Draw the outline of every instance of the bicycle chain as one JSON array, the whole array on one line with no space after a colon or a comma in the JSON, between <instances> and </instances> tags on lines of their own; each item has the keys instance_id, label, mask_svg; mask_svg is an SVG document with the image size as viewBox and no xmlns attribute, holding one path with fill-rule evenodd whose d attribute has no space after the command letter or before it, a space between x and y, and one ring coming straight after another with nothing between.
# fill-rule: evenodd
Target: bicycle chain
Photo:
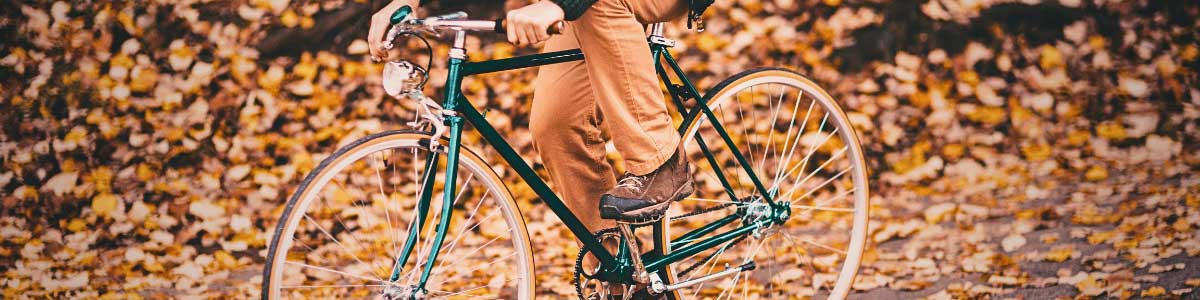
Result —
<instances>
[{"instance_id":1,"label":"bicycle chain","mask_svg":"<svg viewBox=\"0 0 1200 300\"><path fill-rule=\"evenodd\" d=\"M737 204L738 203L732 202L697 211L692 212L685 214L679 216L671 217L670 221L676 221L691 217L698 215L714 212Z\"/></svg>"},{"instance_id":2,"label":"bicycle chain","mask_svg":"<svg viewBox=\"0 0 1200 300\"><path fill-rule=\"evenodd\" d=\"M690 217L713 212L736 205L743 201L738 201L736 202L732 202L693 212L678 216L672 217L670 221L675 221ZM689 266L682 271L678 272L676 276L681 277L694 270L712 259L723 250L719 251L715 251L707 256L703 259ZM726 249L736 245L745 240L748 235L742 235L733 240Z\"/></svg>"}]
</instances>

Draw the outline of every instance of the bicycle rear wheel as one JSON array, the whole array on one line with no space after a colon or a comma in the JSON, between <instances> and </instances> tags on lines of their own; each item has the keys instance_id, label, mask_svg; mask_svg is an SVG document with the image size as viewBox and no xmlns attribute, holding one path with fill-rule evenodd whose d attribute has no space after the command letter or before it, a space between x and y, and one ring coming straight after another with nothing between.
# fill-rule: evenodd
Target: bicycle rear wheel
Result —
<instances>
[{"instance_id":1,"label":"bicycle rear wheel","mask_svg":"<svg viewBox=\"0 0 1200 300\"><path fill-rule=\"evenodd\" d=\"M287 203L271 241L264 273L263 299L377 299L388 288L404 289L416 284L426 263L441 215L445 183L446 159L435 160L432 177L424 174L432 154L445 158L444 147L431 154L428 145L431 136L424 133L399 131L377 134L361 139L332 154L307 176ZM533 258L524 221L508 190L486 162L464 146L461 153L450 225L426 287L429 298L464 297L511 299L531 299L533 291ZM426 177L432 181L431 202L425 217L418 217L417 203ZM411 233L415 242L396 279L392 280L395 263Z\"/></svg>"},{"instance_id":2,"label":"bicycle rear wheel","mask_svg":"<svg viewBox=\"0 0 1200 300\"><path fill-rule=\"evenodd\" d=\"M867 170L858 139L846 115L824 90L799 74L785 69L766 68L747 71L725 80L709 91L706 100L716 119L715 125L704 113L688 116L683 146L694 166L698 189L694 195L672 206L667 215L670 221L656 237L667 253L700 240L771 217L770 207L750 175L757 176L770 199L790 203L790 217L781 223L756 230L754 234L735 239L671 264L664 279L668 284L683 282L751 262L757 265L756 269L701 283L668 293L669 299L781 299L785 296L813 297L819 299L844 299L853 283L865 244L868 210ZM713 223L721 224L723 217L728 222L711 233L691 236L687 233ZM751 170L747 172L735 154L741 154ZM731 148L717 128L724 131L735 146ZM708 149L710 157L702 151L701 142Z\"/></svg>"}]
</instances>

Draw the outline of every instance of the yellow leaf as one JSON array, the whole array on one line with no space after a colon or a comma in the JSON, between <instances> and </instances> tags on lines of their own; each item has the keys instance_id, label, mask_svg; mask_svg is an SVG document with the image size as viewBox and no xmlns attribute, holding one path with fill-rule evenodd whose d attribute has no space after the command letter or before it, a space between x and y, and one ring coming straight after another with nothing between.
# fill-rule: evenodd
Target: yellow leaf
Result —
<instances>
[{"instance_id":1,"label":"yellow leaf","mask_svg":"<svg viewBox=\"0 0 1200 300\"><path fill-rule=\"evenodd\" d=\"M1046 144L1042 143L1032 144L1021 147L1021 150L1027 160L1035 162L1044 160L1048 158L1051 154L1052 150L1050 146Z\"/></svg>"},{"instance_id":2,"label":"yellow leaf","mask_svg":"<svg viewBox=\"0 0 1200 300\"><path fill-rule=\"evenodd\" d=\"M117 207L118 198L112 194L104 193L94 197L91 206L93 212L99 216L105 217L112 213Z\"/></svg>"},{"instance_id":3,"label":"yellow leaf","mask_svg":"<svg viewBox=\"0 0 1200 300\"><path fill-rule=\"evenodd\" d=\"M704 52L710 52L718 50L722 43L719 38L709 33L701 33L697 40L697 48Z\"/></svg>"},{"instance_id":4,"label":"yellow leaf","mask_svg":"<svg viewBox=\"0 0 1200 300\"><path fill-rule=\"evenodd\" d=\"M1055 47L1051 45L1045 45L1040 48L1041 55L1040 59L1039 64L1043 70L1048 70L1054 68L1063 66L1064 63L1062 53Z\"/></svg>"},{"instance_id":5,"label":"yellow leaf","mask_svg":"<svg viewBox=\"0 0 1200 300\"><path fill-rule=\"evenodd\" d=\"M1165 294L1165 290L1163 287L1159 286L1154 286L1150 288L1142 291L1140 296L1143 297L1156 297L1161 296Z\"/></svg>"},{"instance_id":6,"label":"yellow leaf","mask_svg":"<svg viewBox=\"0 0 1200 300\"><path fill-rule=\"evenodd\" d=\"M294 66L292 71L293 75L303 80L310 81L315 78L318 70L318 67L313 60L312 55L306 53L301 56L300 62Z\"/></svg>"},{"instance_id":7,"label":"yellow leaf","mask_svg":"<svg viewBox=\"0 0 1200 300\"><path fill-rule=\"evenodd\" d=\"M1114 237L1117 233L1114 231L1102 231L1098 232L1093 232L1087 236L1087 240L1089 244L1096 245L1103 243Z\"/></svg>"},{"instance_id":8,"label":"yellow leaf","mask_svg":"<svg viewBox=\"0 0 1200 300\"><path fill-rule=\"evenodd\" d=\"M345 190L341 188L334 188L332 194L331 200L335 203L340 204L349 204L353 202L355 197L351 194Z\"/></svg>"},{"instance_id":9,"label":"yellow leaf","mask_svg":"<svg viewBox=\"0 0 1200 300\"><path fill-rule=\"evenodd\" d=\"M1091 135L1090 131L1082 130L1074 130L1069 133L1067 140L1068 144L1074 146L1078 146L1082 145L1087 142Z\"/></svg>"},{"instance_id":10,"label":"yellow leaf","mask_svg":"<svg viewBox=\"0 0 1200 300\"><path fill-rule=\"evenodd\" d=\"M1097 50L1105 48L1107 43L1106 39L1100 35L1091 35L1088 40L1088 45Z\"/></svg>"},{"instance_id":11,"label":"yellow leaf","mask_svg":"<svg viewBox=\"0 0 1200 300\"><path fill-rule=\"evenodd\" d=\"M1099 166L1093 166L1087 170L1085 174L1085 179L1095 182L1100 181L1107 179L1108 175L1107 170L1103 167Z\"/></svg>"},{"instance_id":12,"label":"yellow leaf","mask_svg":"<svg viewBox=\"0 0 1200 300\"><path fill-rule=\"evenodd\" d=\"M284 70L279 66L273 64L263 75L258 78L258 84L260 88L275 93L279 91L283 80L285 76Z\"/></svg>"},{"instance_id":13,"label":"yellow leaf","mask_svg":"<svg viewBox=\"0 0 1200 300\"><path fill-rule=\"evenodd\" d=\"M1196 44L1189 44L1182 50L1180 54L1180 58L1184 61L1189 62L1196 60L1197 57L1200 57L1200 49L1198 49Z\"/></svg>"},{"instance_id":14,"label":"yellow leaf","mask_svg":"<svg viewBox=\"0 0 1200 300\"><path fill-rule=\"evenodd\" d=\"M136 172L137 177L141 180L147 182L158 176L155 172L151 167L151 166L145 163L143 163L138 165Z\"/></svg>"},{"instance_id":15,"label":"yellow leaf","mask_svg":"<svg viewBox=\"0 0 1200 300\"><path fill-rule=\"evenodd\" d=\"M1185 285L1193 287L1200 287L1200 278L1190 278L1185 280Z\"/></svg>"},{"instance_id":16,"label":"yellow leaf","mask_svg":"<svg viewBox=\"0 0 1200 300\"><path fill-rule=\"evenodd\" d=\"M299 16L292 10L286 10L280 17L280 23L285 26L290 28L299 25Z\"/></svg>"},{"instance_id":17,"label":"yellow leaf","mask_svg":"<svg viewBox=\"0 0 1200 300\"><path fill-rule=\"evenodd\" d=\"M1109 122L1104 122L1096 126L1096 134L1102 137L1106 138L1110 140L1121 140L1127 137L1124 127L1120 124L1116 122L1108 121Z\"/></svg>"},{"instance_id":18,"label":"yellow leaf","mask_svg":"<svg viewBox=\"0 0 1200 300\"><path fill-rule=\"evenodd\" d=\"M1107 223L1120 216L1114 216L1101 211L1093 206L1085 206L1084 208L1080 209L1073 215L1071 219L1074 224L1087 225L1097 225Z\"/></svg>"},{"instance_id":19,"label":"yellow leaf","mask_svg":"<svg viewBox=\"0 0 1200 300\"><path fill-rule=\"evenodd\" d=\"M1104 285L1095 278L1089 274L1084 280L1082 280L1075 284L1076 288L1084 295L1091 296L1095 296L1105 292Z\"/></svg>"},{"instance_id":20,"label":"yellow leaf","mask_svg":"<svg viewBox=\"0 0 1200 300\"><path fill-rule=\"evenodd\" d=\"M969 120L989 125L995 125L1004 121L1006 117L1004 108L999 107L981 106L966 115Z\"/></svg>"},{"instance_id":21,"label":"yellow leaf","mask_svg":"<svg viewBox=\"0 0 1200 300\"><path fill-rule=\"evenodd\" d=\"M224 250L217 250L214 254L214 261L220 268L227 269L233 268L238 266L238 260L228 252Z\"/></svg>"},{"instance_id":22,"label":"yellow leaf","mask_svg":"<svg viewBox=\"0 0 1200 300\"><path fill-rule=\"evenodd\" d=\"M1044 258L1046 261L1057 262L1061 262L1065 261L1070 258L1073 252L1073 246L1066 246L1064 247L1060 247L1050 251L1045 254Z\"/></svg>"},{"instance_id":23,"label":"yellow leaf","mask_svg":"<svg viewBox=\"0 0 1200 300\"><path fill-rule=\"evenodd\" d=\"M912 95L909 100L911 104L915 107L923 109L929 106L931 99L928 93L922 91L918 91Z\"/></svg>"},{"instance_id":24,"label":"yellow leaf","mask_svg":"<svg viewBox=\"0 0 1200 300\"><path fill-rule=\"evenodd\" d=\"M1121 240L1114 243L1114 249L1120 250L1124 250L1133 249L1138 247L1139 243L1136 239L1132 238L1126 238L1128 239Z\"/></svg>"},{"instance_id":25,"label":"yellow leaf","mask_svg":"<svg viewBox=\"0 0 1200 300\"><path fill-rule=\"evenodd\" d=\"M315 24L315 20L310 16L305 16L301 18L300 23L301 28L308 29L312 28Z\"/></svg>"},{"instance_id":26,"label":"yellow leaf","mask_svg":"<svg viewBox=\"0 0 1200 300\"><path fill-rule=\"evenodd\" d=\"M78 218L74 218L68 223L67 228L69 230L73 232L78 232L83 230L86 229L87 223L82 219Z\"/></svg>"},{"instance_id":27,"label":"yellow leaf","mask_svg":"<svg viewBox=\"0 0 1200 300\"><path fill-rule=\"evenodd\" d=\"M971 70L966 71L958 73L958 77L959 81L973 86L979 83L980 81L978 74Z\"/></svg>"},{"instance_id":28,"label":"yellow leaf","mask_svg":"<svg viewBox=\"0 0 1200 300\"><path fill-rule=\"evenodd\" d=\"M153 90L157 82L159 75L155 68L151 67L149 68L138 67L133 69L131 76L131 80L129 84L129 88L132 92L143 93Z\"/></svg>"},{"instance_id":29,"label":"yellow leaf","mask_svg":"<svg viewBox=\"0 0 1200 300\"><path fill-rule=\"evenodd\" d=\"M943 146L942 151L942 155L946 158L950 160L956 160L964 154L965 150L963 144L954 143L948 144Z\"/></svg>"},{"instance_id":30,"label":"yellow leaf","mask_svg":"<svg viewBox=\"0 0 1200 300\"><path fill-rule=\"evenodd\" d=\"M143 262L143 268L147 271L153 273L163 272L165 270L164 266L156 261L154 262Z\"/></svg>"}]
</instances>

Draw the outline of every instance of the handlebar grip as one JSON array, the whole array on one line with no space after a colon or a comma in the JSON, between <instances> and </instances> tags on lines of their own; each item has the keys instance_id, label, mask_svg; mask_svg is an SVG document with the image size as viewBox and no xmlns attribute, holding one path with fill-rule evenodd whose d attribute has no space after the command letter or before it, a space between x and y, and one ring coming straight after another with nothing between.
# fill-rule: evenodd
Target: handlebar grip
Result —
<instances>
[{"instance_id":1,"label":"handlebar grip","mask_svg":"<svg viewBox=\"0 0 1200 300\"><path fill-rule=\"evenodd\" d=\"M547 28L547 34L551 35L555 35L562 34L565 29L566 22L562 20L558 20ZM495 21L495 26L494 31L500 34L504 34L508 31L506 29L507 25L506 19L502 18Z\"/></svg>"},{"instance_id":2,"label":"handlebar grip","mask_svg":"<svg viewBox=\"0 0 1200 300\"><path fill-rule=\"evenodd\" d=\"M405 5L393 12L393 13L390 17L390 25L394 25L398 24L412 14L413 9L409 5Z\"/></svg>"}]
</instances>

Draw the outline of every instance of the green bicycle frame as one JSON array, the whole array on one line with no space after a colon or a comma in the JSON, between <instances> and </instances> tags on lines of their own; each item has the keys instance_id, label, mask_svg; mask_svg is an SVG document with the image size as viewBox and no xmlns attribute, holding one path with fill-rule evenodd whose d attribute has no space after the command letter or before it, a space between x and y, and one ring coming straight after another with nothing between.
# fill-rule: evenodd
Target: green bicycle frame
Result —
<instances>
[{"instance_id":1,"label":"green bicycle frame","mask_svg":"<svg viewBox=\"0 0 1200 300\"><path fill-rule=\"evenodd\" d=\"M743 218L738 215L731 215L687 233L670 242L675 251L666 255L650 254L631 254L621 250L615 255L606 249L534 170L512 147L505 139L463 95L460 89L463 78L473 75L582 60L584 56L581 50L576 49L478 62L467 62L464 55L450 58L443 107L448 112L444 118L449 128L449 142L446 146L446 159L445 190L441 217L431 249L441 249L450 219L455 194L458 158L464 121L468 122L502 158L598 260L604 267L601 276L607 279L628 282L633 268L627 255L641 255L646 269L655 272L664 269L667 265L748 234L773 222L767 219L757 220L701 240L697 239ZM732 151L736 160L749 176L758 194L774 208L773 191L766 190L746 159L708 106L711 95L701 98L699 92L667 50L666 44L650 42L652 54L656 62L656 69L668 90L677 109L686 118L677 130L683 135L701 113L707 118L722 140ZM738 201L731 185L703 138L697 135L695 139L728 195L733 201ZM410 234L393 270L393 281L399 276L401 267L408 261L416 237ZM417 286L418 290L423 290L440 251L430 251ZM426 215L429 205L432 184L423 185L418 214ZM689 99L697 100L690 110L684 104ZM435 163L426 165L426 174L432 174ZM673 84L668 73L681 80L679 84ZM424 218L420 218L418 227L423 226Z\"/></svg>"}]
</instances>

